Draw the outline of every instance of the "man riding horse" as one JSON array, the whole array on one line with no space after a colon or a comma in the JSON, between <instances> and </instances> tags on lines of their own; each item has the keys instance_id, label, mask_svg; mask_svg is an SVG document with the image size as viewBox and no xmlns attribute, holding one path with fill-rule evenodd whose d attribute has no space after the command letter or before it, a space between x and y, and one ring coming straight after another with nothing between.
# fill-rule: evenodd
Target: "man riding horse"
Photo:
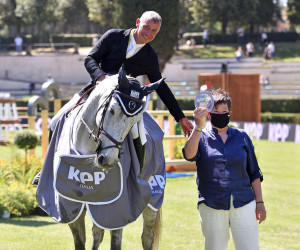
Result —
<instances>
[{"instance_id":1,"label":"man riding horse","mask_svg":"<svg viewBox=\"0 0 300 250\"><path fill-rule=\"evenodd\" d=\"M165 104L176 121L180 123L185 135L189 135L193 128L193 126L183 113L177 101L168 86L162 78L161 72L159 70L158 57L156 53L149 43L155 38L161 27L162 20L159 14L153 11L147 11L141 17L136 20L136 29L113 29L106 32L98 41L85 60L85 66L91 77L91 82L81 91L72 98L58 113L51 121L51 130L54 131L56 123L67 110L73 107L83 96L87 96L95 85L97 85L96 90L103 84L107 84L112 77L103 81L106 78L118 73L119 69L124 67L126 74L135 77L146 74L151 83L160 82L156 92ZM157 209L160 208L163 198L164 181L159 178L165 178L164 174L154 175L157 179L153 181L153 174L145 168L139 175L140 178L149 182L152 190L155 181L162 184L161 193L152 192L152 199L153 203L149 202L143 213L144 225L142 237L143 249L152 249L154 240L153 226L159 216L157 216ZM148 115L144 115L144 122L147 134L152 140L157 142L154 150L154 144L150 147L144 147L143 149L149 159L145 159L145 166L151 165L158 173L164 167L163 146L162 144L163 134L161 130L156 132L159 128L153 119ZM79 242L84 245L85 241L84 234L77 233L84 223L84 214L82 214L78 220L73 223L69 224L73 233L75 244ZM121 249L122 230L117 228L111 231L113 249ZM97 249L103 238L103 227L93 227L94 239L94 249ZM95 207L95 214L106 214L97 211L106 208L101 206ZM132 133L132 138L135 139L139 136L133 128ZM142 157L137 156L141 167L144 163ZM94 91L93 91L87 102L93 97ZM135 149L138 146L134 142ZM93 116L89 112L88 116Z\"/></svg>"},{"instance_id":2,"label":"man riding horse","mask_svg":"<svg viewBox=\"0 0 300 250\"><path fill-rule=\"evenodd\" d=\"M155 38L159 31L162 23L162 20L159 14L153 11L146 11L136 21L136 29L112 29L107 31L99 40L95 46L91 51L85 60L85 66L91 77L91 82L83 90L79 92L79 96L83 95L88 89L97 84L101 84L102 80L109 76L117 73L123 64L127 74L135 77L143 75L147 75L150 82L155 82L162 78L161 72L159 70L158 56L149 43ZM193 128L193 126L190 121L186 118L173 94L164 80L160 85L156 92L177 122L179 122L185 135L189 135ZM69 101L71 106L78 98L77 94L74 100ZM53 124L56 122L52 121L52 131L54 128ZM66 108L70 105L66 104Z\"/></svg>"},{"instance_id":3,"label":"man riding horse","mask_svg":"<svg viewBox=\"0 0 300 250\"><path fill-rule=\"evenodd\" d=\"M155 38L159 31L161 26L162 20L159 14L153 11L146 11L141 17L136 20L136 29L112 29L106 32L99 40L95 46L91 51L85 60L85 66L92 79L91 85L98 84L109 75L117 73L123 63L127 74L136 77L140 75L147 75L150 82L155 82L162 78L162 76L159 70L158 57L156 53L149 43ZM190 133L193 128L193 126L184 115L179 105L167 84L166 84L164 80L156 91L159 96L177 122L179 122L183 130L185 135Z\"/></svg>"}]
</instances>

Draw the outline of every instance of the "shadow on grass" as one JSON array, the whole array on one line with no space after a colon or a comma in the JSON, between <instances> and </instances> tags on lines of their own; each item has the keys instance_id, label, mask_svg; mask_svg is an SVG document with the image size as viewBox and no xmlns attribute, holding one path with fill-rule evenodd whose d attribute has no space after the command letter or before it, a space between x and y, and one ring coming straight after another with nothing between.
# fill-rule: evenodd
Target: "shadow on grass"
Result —
<instances>
[{"instance_id":1,"label":"shadow on grass","mask_svg":"<svg viewBox=\"0 0 300 250\"><path fill-rule=\"evenodd\" d=\"M17 218L12 218L10 219L0 219L0 224L7 224L19 226L30 227L34 227L45 226L50 225L57 224L59 223L53 222L43 221L31 219Z\"/></svg>"}]
</instances>

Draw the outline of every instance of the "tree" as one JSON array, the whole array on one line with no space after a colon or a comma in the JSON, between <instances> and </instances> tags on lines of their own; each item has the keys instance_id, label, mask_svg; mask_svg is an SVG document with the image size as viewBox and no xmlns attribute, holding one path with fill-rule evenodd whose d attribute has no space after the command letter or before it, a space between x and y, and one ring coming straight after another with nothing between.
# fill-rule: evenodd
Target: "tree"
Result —
<instances>
[{"instance_id":1,"label":"tree","mask_svg":"<svg viewBox=\"0 0 300 250\"><path fill-rule=\"evenodd\" d=\"M23 23L28 26L33 25L37 27L36 33L39 34L40 40L41 43L42 39L42 38L45 32L45 27L49 22L54 20L55 19L54 15L56 6L57 6L57 0L17 0L17 5L15 10L16 16L22 19Z\"/></svg>"},{"instance_id":2,"label":"tree","mask_svg":"<svg viewBox=\"0 0 300 250\"><path fill-rule=\"evenodd\" d=\"M192 11L191 13L190 7L192 6L192 2L189 0L180 0L179 2L180 6L179 11L179 27L182 28L183 28L190 25L193 21L194 20L192 16ZM204 23L204 20L203 21Z\"/></svg>"},{"instance_id":3,"label":"tree","mask_svg":"<svg viewBox=\"0 0 300 250\"><path fill-rule=\"evenodd\" d=\"M192 7L193 17L196 23L197 22L201 22L202 17L205 21L206 21L211 24L217 22L217 21L221 22L221 26L222 34L226 34L227 27L230 20L232 20L233 12L233 1L223 0L194 0L193 3Z\"/></svg>"},{"instance_id":4,"label":"tree","mask_svg":"<svg viewBox=\"0 0 300 250\"><path fill-rule=\"evenodd\" d=\"M88 18L89 11L87 6L86 4L86 0L57 0L58 5L57 8L56 15L61 22L65 25L65 29L67 32L74 33L75 30L80 30L80 27L83 26L87 25L89 21ZM83 28L81 29L85 30L87 29ZM98 14L101 15L101 13Z\"/></svg>"},{"instance_id":5,"label":"tree","mask_svg":"<svg viewBox=\"0 0 300 250\"><path fill-rule=\"evenodd\" d=\"M280 11L279 4L278 0L266 0L262 1L258 0L230 0L232 1L224 0L194 0L191 8L195 22L200 22L203 20L211 25L216 22L221 22L221 26L222 34L226 34L227 29L228 25L232 25L234 27L238 26L242 26L249 27L252 34L254 26L266 26L269 24L273 24L280 16Z\"/></svg>"},{"instance_id":6,"label":"tree","mask_svg":"<svg viewBox=\"0 0 300 250\"><path fill-rule=\"evenodd\" d=\"M287 12L290 23L295 25L299 25L300 23L300 0L288 0L287 7L288 5L288 12Z\"/></svg>"},{"instance_id":7,"label":"tree","mask_svg":"<svg viewBox=\"0 0 300 250\"><path fill-rule=\"evenodd\" d=\"M4 25L10 25L15 26L18 33L20 33L23 22L22 23L22 18L18 17L15 12L16 8L17 8L17 4L16 0L0 0L0 23L2 23Z\"/></svg>"},{"instance_id":8,"label":"tree","mask_svg":"<svg viewBox=\"0 0 300 250\"><path fill-rule=\"evenodd\" d=\"M26 150L25 151L25 162L26 166L25 166L27 169L27 159L28 151L29 149L33 149L37 146L38 140L38 138L34 131L28 130L21 130L16 133L14 140L14 144L18 146L18 148Z\"/></svg>"},{"instance_id":9,"label":"tree","mask_svg":"<svg viewBox=\"0 0 300 250\"><path fill-rule=\"evenodd\" d=\"M56 0L0 0L0 19L3 24L13 26L16 28L17 33L22 33L22 26L36 25L38 28L37 33L41 35L44 31L44 27L48 22L53 20L54 16L54 11L56 7Z\"/></svg>"},{"instance_id":10,"label":"tree","mask_svg":"<svg viewBox=\"0 0 300 250\"><path fill-rule=\"evenodd\" d=\"M88 16L90 21L92 21L96 23L98 23L102 26L104 30L107 30L116 26L115 12L116 10L116 1L112 0L87 0L87 7L89 12Z\"/></svg>"},{"instance_id":11,"label":"tree","mask_svg":"<svg viewBox=\"0 0 300 250\"><path fill-rule=\"evenodd\" d=\"M165 65L170 59L174 53L174 48L176 44L178 38L179 22L179 0L150 1L142 0L117 0L118 5L116 7L117 23L120 28L124 28L135 27L136 19L141 16L143 12L147 10L151 10L155 11L161 15L162 19L162 25L160 31L157 36L151 44L155 50L158 54L159 58L160 70L162 71Z\"/></svg>"},{"instance_id":12,"label":"tree","mask_svg":"<svg viewBox=\"0 0 300 250\"><path fill-rule=\"evenodd\" d=\"M263 26L261 27L266 27L269 25L274 25L278 19L281 19L281 13L280 4L278 0L277 1L271 0L265 0L263 1L259 1L257 5L255 5L255 7L252 12L251 15L249 15L247 19L250 27L250 32L252 35L255 25L256 27Z\"/></svg>"}]
</instances>

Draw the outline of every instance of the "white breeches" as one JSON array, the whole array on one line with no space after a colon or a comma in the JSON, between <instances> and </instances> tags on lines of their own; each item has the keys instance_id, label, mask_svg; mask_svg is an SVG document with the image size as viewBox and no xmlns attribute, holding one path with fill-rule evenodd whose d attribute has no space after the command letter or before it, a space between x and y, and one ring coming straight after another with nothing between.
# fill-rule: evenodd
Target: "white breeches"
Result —
<instances>
[{"instance_id":1,"label":"white breeches","mask_svg":"<svg viewBox=\"0 0 300 250\"><path fill-rule=\"evenodd\" d=\"M256 207L255 200L246 205L242 207L238 208L234 208L231 196L231 201L230 210L219 210L208 207L204 203L200 204L198 208L199 212L202 231L205 239L205 250L228 250L228 243L230 238L229 233L229 228L230 226L235 248L237 250L259 250L258 235L258 228L255 211Z\"/></svg>"}]
</instances>

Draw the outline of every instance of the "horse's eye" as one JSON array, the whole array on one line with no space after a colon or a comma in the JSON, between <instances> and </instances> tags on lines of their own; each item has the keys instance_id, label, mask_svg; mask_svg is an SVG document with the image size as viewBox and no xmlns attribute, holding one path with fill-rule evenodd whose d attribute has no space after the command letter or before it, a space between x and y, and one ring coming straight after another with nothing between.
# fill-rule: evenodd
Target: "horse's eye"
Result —
<instances>
[{"instance_id":1,"label":"horse's eye","mask_svg":"<svg viewBox=\"0 0 300 250\"><path fill-rule=\"evenodd\" d=\"M110 112L113 116L115 113L113 109L111 107Z\"/></svg>"}]
</instances>

